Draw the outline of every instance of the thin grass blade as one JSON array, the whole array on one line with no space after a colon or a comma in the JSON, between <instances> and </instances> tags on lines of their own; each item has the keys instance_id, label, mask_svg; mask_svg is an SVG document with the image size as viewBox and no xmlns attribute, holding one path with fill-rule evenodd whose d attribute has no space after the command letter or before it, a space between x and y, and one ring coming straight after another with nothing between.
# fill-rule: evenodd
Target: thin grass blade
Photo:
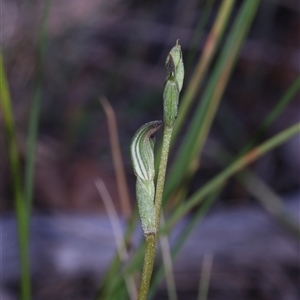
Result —
<instances>
[{"instance_id":1,"label":"thin grass blade","mask_svg":"<svg viewBox=\"0 0 300 300\"><path fill-rule=\"evenodd\" d=\"M11 99L3 60L2 53L0 53L0 89L1 105L5 131L8 147L9 165L12 179L14 198L17 221L19 240L20 261L21 277L21 283L20 296L22 300L26 300L31 298L30 262L29 261L29 243L28 216L26 203L24 198L24 194L21 176L21 170L19 152L17 141L16 131Z\"/></svg>"},{"instance_id":2,"label":"thin grass blade","mask_svg":"<svg viewBox=\"0 0 300 300\"><path fill-rule=\"evenodd\" d=\"M201 56L195 69L194 73L184 94L180 102L180 108L174 129L172 140L175 140L182 125L186 118L187 114L191 107L193 101L200 87L204 77L215 53L218 47L220 41L222 37L227 26L228 20L235 2L235 0L230 0L228 1L224 1L220 7L215 23L209 34Z\"/></svg>"},{"instance_id":3,"label":"thin grass blade","mask_svg":"<svg viewBox=\"0 0 300 300\"><path fill-rule=\"evenodd\" d=\"M46 44L46 30L47 24L50 8L51 0L46 0L43 12L41 27L39 38L39 44L37 60L36 71L35 86L34 93L31 105L31 109L30 113L28 130L27 143L27 152L25 170L25 197L28 209L29 215L31 211L33 194L34 178L35 157L36 145L38 129L40 110L41 90L42 78L42 64L45 52Z\"/></svg>"},{"instance_id":4,"label":"thin grass blade","mask_svg":"<svg viewBox=\"0 0 300 300\"><path fill-rule=\"evenodd\" d=\"M178 206L172 214L171 218L166 222L166 226L165 226L160 230L165 233L169 232L176 222L204 199L208 195L213 191L218 188L230 177L240 171L247 166L252 163L263 155L284 143L292 137L300 132L300 123L296 123L296 124L284 130L279 133L253 149L234 162L218 175L212 179L196 192L184 203Z\"/></svg>"},{"instance_id":5,"label":"thin grass blade","mask_svg":"<svg viewBox=\"0 0 300 300\"><path fill-rule=\"evenodd\" d=\"M202 149L223 93L233 68L238 56L239 51L253 20L259 4L259 0L251 0L245 1L237 17L233 27L228 37L225 45L211 78L205 91L201 102L198 106L183 142L171 171L169 179L166 186L165 197L164 201L166 201L174 190L180 183L193 163L197 160L198 153L200 153Z\"/></svg>"}]
</instances>

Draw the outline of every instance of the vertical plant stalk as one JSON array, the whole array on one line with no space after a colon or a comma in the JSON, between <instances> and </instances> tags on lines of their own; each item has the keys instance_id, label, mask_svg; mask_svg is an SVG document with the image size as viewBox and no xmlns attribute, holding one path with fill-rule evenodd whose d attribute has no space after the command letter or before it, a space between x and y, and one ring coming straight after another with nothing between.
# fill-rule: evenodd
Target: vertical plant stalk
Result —
<instances>
[{"instance_id":1,"label":"vertical plant stalk","mask_svg":"<svg viewBox=\"0 0 300 300\"><path fill-rule=\"evenodd\" d=\"M178 39L175 46L172 49L169 54L166 61L166 68L167 74L165 86L163 95L164 101L164 122L165 126L164 129L161 156L157 181L156 193L155 202L155 219L157 231L159 228L160 216L163 194L165 179L168 157L172 135L173 129L177 118L178 110L179 94L181 90L183 85L184 73L184 68L181 49Z\"/></svg>"},{"instance_id":2,"label":"vertical plant stalk","mask_svg":"<svg viewBox=\"0 0 300 300\"><path fill-rule=\"evenodd\" d=\"M155 175L154 158L154 140L152 137L153 133L159 129L163 125L161 121L153 121L143 125L138 129L133 138L130 149L131 153L131 158L134 171L137 178L136 185L136 194L138 205L140 218L145 238L145 255L141 281L138 299L141 300L146 300L149 288L155 256L155 252L157 241L157 230L155 220L155 209L154 202L155 192L154 179Z\"/></svg>"},{"instance_id":3,"label":"vertical plant stalk","mask_svg":"<svg viewBox=\"0 0 300 300\"><path fill-rule=\"evenodd\" d=\"M38 120L39 111L40 81L41 58L43 57L44 47L45 27L50 5L50 0L46 0L42 23L43 23L40 35L40 46L37 66L36 87L30 119L28 145L25 180L25 190L24 192L21 177L21 171L14 122L13 114L11 106L11 97L10 97L1 54L1 60L0 64L1 72L1 97L3 109L4 120L8 143L9 151L10 166L14 191L15 205L17 220L19 240L21 277L20 298L24 300L28 300L31 299L30 265L29 252L29 218L31 207L33 176L35 145Z\"/></svg>"},{"instance_id":4,"label":"vertical plant stalk","mask_svg":"<svg viewBox=\"0 0 300 300\"><path fill-rule=\"evenodd\" d=\"M163 95L164 105L163 104L164 116L164 128L162 148L156 188L154 186L155 169L154 156L154 141L151 135L162 126L162 121L155 121L147 123L140 128L134 136L131 145L131 157L134 171L137 178L136 192L140 217L146 241L145 244L145 255L140 289L138 299L143 300L147 298L154 262L160 222L160 216L163 193L168 157L172 133L177 116L178 110L179 94L182 88L184 75L184 69L181 48L178 39L175 45L171 50L167 57L166 64L166 78Z\"/></svg>"},{"instance_id":5,"label":"vertical plant stalk","mask_svg":"<svg viewBox=\"0 0 300 300\"><path fill-rule=\"evenodd\" d=\"M163 141L161 155L159 168L157 182L156 190L155 205L155 220L156 228L159 229L160 220L161 208L162 201L164 188L165 178L167 165L170 146L173 128L174 127L165 127L164 130L163 137Z\"/></svg>"},{"instance_id":6,"label":"vertical plant stalk","mask_svg":"<svg viewBox=\"0 0 300 300\"><path fill-rule=\"evenodd\" d=\"M154 262L156 250L156 246L158 241L158 234L160 222L160 218L162 198L163 194L166 170L171 139L172 131L173 127L165 127L164 131L162 148L161 157L158 176L157 181L155 201L155 233L150 233L145 235L146 240L145 247L145 254L142 274L142 278L140 288L138 300L146 300L151 280Z\"/></svg>"},{"instance_id":7,"label":"vertical plant stalk","mask_svg":"<svg viewBox=\"0 0 300 300\"><path fill-rule=\"evenodd\" d=\"M15 125L11 104L11 100L2 56L0 52L0 94L2 111L8 146L8 150L10 169L12 179L15 204L19 239L20 262L21 276L21 283L20 296L22 300L27 300L31 298L30 266L29 258L28 225L28 218L26 202L24 200L23 188L22 184L20 162Z\"/></svg>"},{"instance_id":8,"label":"vertical plant stalk","mask_svg":"<svg viewBox=\"0 0 300 300\"><path fill-rule=\"evenodd\" d=\"M145 246L145 255L142 273L142 277L141 282L138 298L138 300L146 300L147 298L150 283L152 275L153 268L155 257L156 248L157 242L157 233L152 233L154 234L147 234L145 237L146 241Z\"/></svg>"},{"instance_id":9,"label":"vertical plant stalk","mask_svg":"<svg viewBox=\"0 0 300 300\"><path fill-rule=\"evenodd\" d=\"M46 42L46 27L50 9L51 0L46 0L43 13L39 38L39 47L38 52L36 69L35 86L34 95L32 101L30 114L28 131L27 148L27 153L25 171L25 199L27 203L27 208L29 216L30 215L32 204L33 193L34 177L35 156L36 144L38 128L40 109L41 86L42 66L42 62L44 57Z\"/></svg>"}]
</instances>

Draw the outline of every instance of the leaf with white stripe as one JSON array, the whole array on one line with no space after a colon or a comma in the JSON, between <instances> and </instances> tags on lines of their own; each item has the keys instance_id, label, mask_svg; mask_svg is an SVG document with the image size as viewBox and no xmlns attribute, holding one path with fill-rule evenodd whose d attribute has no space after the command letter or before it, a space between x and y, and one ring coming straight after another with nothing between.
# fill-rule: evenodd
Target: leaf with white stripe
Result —
<instances>
[{"instance_id":1,"label":"leaf with white stripe","mask_svg":"<svg viewBox=\"0 0 300 300\"><path fill-rule=\"evenodd\" d=\"M135 134L132 140L130 149L132 162L135 175L141 179L149 181L153 180L155 175L154 160L154 141L153 134L163 125L163 121L153 121L148 123L147 123L140 127Z\"/></svg>"}]
</instances>

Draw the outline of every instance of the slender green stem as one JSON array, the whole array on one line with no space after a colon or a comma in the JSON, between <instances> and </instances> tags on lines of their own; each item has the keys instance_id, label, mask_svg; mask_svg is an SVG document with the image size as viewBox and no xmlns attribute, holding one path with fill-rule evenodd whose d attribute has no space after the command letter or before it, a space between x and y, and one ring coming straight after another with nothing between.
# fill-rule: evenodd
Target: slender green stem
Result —
<instances>
[{"instance_id":1,"label":"slender green stem","mask_svg":"<svg viewBox=\"0 0 300 300\"><path fill-rule=\"evenodd\" d=\"M9 160L10 164L10 170L12 179L15 204L19 239L20 262L21 274L21 287L20 296L22 300L27 300L31 298L30 268L28 242L28 217L26 204L24 200L23 188L22 184L20 162L15 125L11 103L11 99L8 87L2 55L0 52L0 94L4 125L8 147Z\"/></svg>"},{"instance_id":2,"label":"slender green stem","mask_svg":"<svg viewBox=\"0 0 300 300\"><path fill-rule=\"evenodd\" d=\"M163 137L163 141L159 169L157 181L155 200L155 220L157 232L159 231L160 216L163 194L165 179L167 164L170 145L173 128L173 127L166 126L164 129Z\"/></svg>"},{"instance_id":3,"label":"slender green stem","mask_svg":"<svg viewBox=\"0 0 300 300\"><path fill-rule=\"evenodd\" d=\"M142 278L140 288L138 299L139 300L146 300L147 298L150 282L152 274L155 256L157 240L157 234L148 234L147 233L146 238L145 256L142 274Z\"/></svg>"},{"instance_id":4,"label":"slender green stem","mask_svg":"<svg viewBox=\"0 0 300 300\"><path fill-rule=\"evenodd\" d=\"M27 153L25 171L25 198L27 203L29 216L31 211L33 192L34 174L35 156L35 152L38 129L39 118L40 110L41 86L42 68L42 63L45 51L46 41L46 27L50 8L51 0L46 0L44 9L42 19L41 29L39 39L39 45L37 61L36 69L35 86L34 95L32 101L29 122L28 132L27 149Z\"/></svg>"},{"instance_id":5,"label":"slender green stem","mask_svg":"<svg viewBox=\"0 0 300 300\"><path fill-rule=\"evenodd\" d=\"M155 223L156 233L154 234L146 235L146 245L144 262L142 274L142 278L138 300L146 299L148 292L153 269L155 255L158 238L158 233L159 229L161 208L164 186L167 164L170 145L171 138L173 127L169 126L164 126L163 142L161 156L158 175L156 188L155 203Z\"/></svg>"},{"instance_id":6,"label":"slender green stem","mask_svg":"<svg viewBox=\"0 0 300 300\"><path fill-rule=\"evenodd\" d=\"M168 54L165 65L166 67L166 78L163 95L164 127L163 140L157 182L155 192L155 198L152 187L153 185L153 176L145 176L155 170L154 165L154 161L152 161L154 143L150 144L150 152L148 151L151 155L147 155L147 149L135 145L148 145L144 142L140 142L140 135L135 135L131 145L133 166L136 173L142 180L144 176L146 180L142 181L143 186L137 190L137 195L142 194L141 204L139 207L142 224L146 239L146 248L140 293L139 299L146 299L148 293L153 267L160 223L160 217L166 171L172 133L178 112L179 95L182 88L184 76L184 67L182 57L181 47L178 39L175 45ZM142 195L143 190L142 187L147 185L151 187ZM143 199L149 195L151 195L149 204ZM143 222L147 225L149 222L149 226L143 226ZM152 181L148 185L149 177ZM153 197L154 199L154 208L153 205ZM150 167L146 163L150 163ZM137 188L139 182L137 180ZM141 150L142 153L136 150Z\"/></svg>"}]
</instances>

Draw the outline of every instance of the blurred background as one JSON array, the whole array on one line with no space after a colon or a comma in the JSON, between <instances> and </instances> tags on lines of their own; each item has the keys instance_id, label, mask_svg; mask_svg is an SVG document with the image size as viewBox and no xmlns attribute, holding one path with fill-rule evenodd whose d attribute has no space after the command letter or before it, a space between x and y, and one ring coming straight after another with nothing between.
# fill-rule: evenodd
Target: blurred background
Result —
<instances>
[{"instance_id":1,"label":"blurred background","mask_svg":"<svg viewBox=\"0 0 300 300\"><path fill-rule=\"evenodd\" d=\"M186 70L183 92L192 75L222 1L186 0L164 1L106 0L54 0L50 1L43 47L43 59L39 61L41 44L40 39L45 1L29 1L3 0L1 6L1 48L12 101L22 167L26 159L26 144L31 105L35 95L40 98L40 112L35 163L35 175L33 203L33 213L51 214L59 212L89 215L106 211L94 183L97 178L103 179L118 211L120 210L106 117L99 99L105 95L116 113L121 148L132 206L135 205L135 178L131 167L129 149L131 138L139 126L151 120L162 118L162 95L165 77L164 63L167 55L176 40L180 39ZM247 143L261 121L284 94L300 73L300 5L298 0L262 0L223 97L208 139L210 145L216 142L236 153ZM285 198L299 196L300 161L298 136L261 159L252 167L257 174L280 195ZM254 200L237 181L231 179L220 196L215 210L238 208L253 204ZM9 216L14 206L5 136L1 134L1 209L3 215ZM263 140L300 120L300 99L298 93L274 124L264 133ZM208 179L222 169L204 153L210 149L205 148L200 168L191 182L190 192L197 189ZM93 299L90 295L76 298L69 296L59 298L45 292L35 299ZM199 101L209 75L214 65L214 59L195 99ZM237 0L228 24L231 25L243 2ZM291 278L296 295L300 295L295 285L299 277L299 264ZM242 299L297 299L293 298L273 298L265 294ZM204 17L208 18L199 36L199 22ZM221 53L228 29L216 53ZM93 292L98 284L88 280L88 284ZM16 277L13 281L8 290L15 291ZM183 133L178 138L176 145L180 145ZM183 126L188 127L190 115ZM171 162L176 150L176 146L171 154ZM210 299L235 299L222 297Z\"/></svg>"}]
</instances>

